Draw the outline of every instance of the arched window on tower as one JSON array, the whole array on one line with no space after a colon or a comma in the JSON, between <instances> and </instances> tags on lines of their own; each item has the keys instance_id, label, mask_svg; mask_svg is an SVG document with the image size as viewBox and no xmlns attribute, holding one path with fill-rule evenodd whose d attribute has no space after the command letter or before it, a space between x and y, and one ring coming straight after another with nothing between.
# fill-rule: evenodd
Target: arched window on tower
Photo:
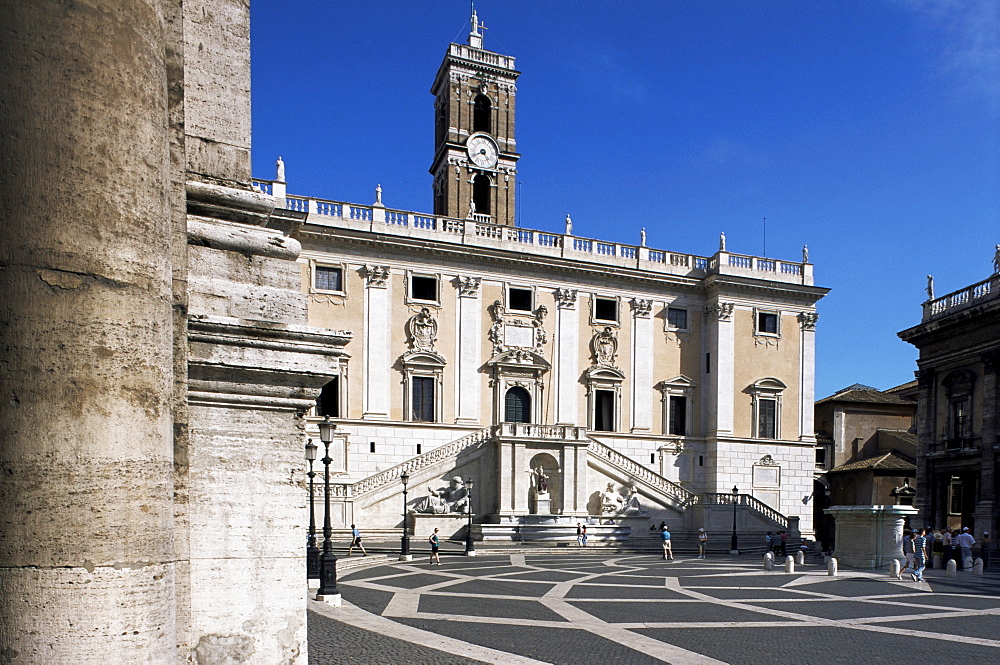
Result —
<instances>
[{"instance_id":1,"label":"arched window on tower","mask_svg":"<svg viewBox=\"0 0 1000 665\"><path fill-rule=\"evenodd\" d=\"M505 396L505 410L504 421L518 423L531 423L531 399L529 393L524 388L518 387L512 387L507 392Z\"/></svg>"},{"instance_id":2,"label":"arched window on tower","mask_svg":"<svg viewBox=\"0 0 1000 665\"><path fill-rule=\"evenodd\" d=\"M478 174L473 181L473 199L475 206L475 213L484 215L491 215L491 182L489 176L482 174Z\"/></svg>"},{"instance_id":3,"label":"arched window on tower","mask_svg":"<svg viewBox=\"0 0 1000 665\"><path fill-rule=\"evenodd\" d=\"M323 387L321 392L316 401L316 415L322 417L340 417L340 401L339 378L335 376Z\"/></svg>"},{"instance_id":4,"label":"arched window on tower","mask_svg":"<svg viewBox=\"0 0 1000 665\"><path fill-rule=\"evenodd\" d=\"M473 132L483 132L492 133L492 125L491 121L492 111L492 104L490 100L487 96L480 94L474 99L473 128Z\"/></svg>"}]
</instances>

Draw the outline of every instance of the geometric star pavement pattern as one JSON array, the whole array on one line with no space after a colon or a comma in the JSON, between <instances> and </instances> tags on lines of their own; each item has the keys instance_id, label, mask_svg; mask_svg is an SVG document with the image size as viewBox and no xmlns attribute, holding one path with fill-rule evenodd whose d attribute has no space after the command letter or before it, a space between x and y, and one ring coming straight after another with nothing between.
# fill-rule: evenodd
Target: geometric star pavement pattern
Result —
<instances>
[{"instance_id":1,"label":"geometric star pavement pattern","mask_svg":"<svg viewBox=\"0 0 1000 665\"><path fill-rule=\"evenodd\" d=\"M445 558L442 566L428 566L425 560L387 564L348 573L338 582L346 605L337 609L313 602L310 620L310 662L319 665L338 662L559 664L582 665L669 663L680 665L728 663L734 665L901 663L1000 663L1000 598L995 577L934 578L922 584L891 579L885 574L841 570L840 577L827 577L825 566L800 566L797 573L765 572L758 556L663 561L648 555L565 554L555 555L511 555ZM365 657L363 647L355 647L354 658L342 658L331 648L324 656L312 645L324 636L319 627L334 631L339 629L366 631L376 646ZM335 620L324 625L318 614Z\"/></svg>"}]
</instances>

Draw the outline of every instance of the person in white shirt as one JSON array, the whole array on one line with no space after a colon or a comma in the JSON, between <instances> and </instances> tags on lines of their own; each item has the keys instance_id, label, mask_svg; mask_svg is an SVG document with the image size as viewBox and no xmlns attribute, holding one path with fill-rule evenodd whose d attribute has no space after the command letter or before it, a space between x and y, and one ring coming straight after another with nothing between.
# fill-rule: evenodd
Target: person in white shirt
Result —
<instances>
[{"instance_id":1,"label":"person in white shirt","mask_svg":"<svg viewBox=\"0 0 1000 665\"><path fill-rule=\"evenodd\" d=\"M960 568L964 568L966 560L972 558L972 548L975 544L975 539L969 532L968 527L964 527L960 535L957 536L956 540L961 552Z\"/></svg>"}]
</instances>

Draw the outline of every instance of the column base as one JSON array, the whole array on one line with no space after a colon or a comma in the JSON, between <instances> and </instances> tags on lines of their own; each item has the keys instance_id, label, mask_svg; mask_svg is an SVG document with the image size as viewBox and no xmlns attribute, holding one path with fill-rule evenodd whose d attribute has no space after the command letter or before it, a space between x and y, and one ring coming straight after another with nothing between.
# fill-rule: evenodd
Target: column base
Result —
<instances>
[{"instance_id":1,"label":"column base","mask_svg":"<svg viewBox=\"0 0 1000 665\"><path fill-rule=\"evenodd\" d=\"M401 555L398 557L398 561L412 561L414 555L410 554L405 554L407 555Z\"/></svg>"},{"instance_id":2,"label":"column base","mask_svg":"<svg viewBox=\"0 0 1000 665\"><path fill-rule=\"evenodd\" d=\"M316 594L315 600L326 603L334 607L342 607L342 598L341 594L323 595Z\"/></svg>"}]
</instances>

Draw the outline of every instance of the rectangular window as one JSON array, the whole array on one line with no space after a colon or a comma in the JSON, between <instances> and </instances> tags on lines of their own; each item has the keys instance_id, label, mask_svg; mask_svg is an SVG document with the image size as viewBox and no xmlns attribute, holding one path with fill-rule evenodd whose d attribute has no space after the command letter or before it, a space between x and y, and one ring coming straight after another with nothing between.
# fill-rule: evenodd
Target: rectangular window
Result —
<instances>
[{"instance_id":1,"label":"rectangular window","mask_svg":"<svg viewBox=\"0 0 1000 665\"><path fill-rule=\"evenodd\" d=\"M667 311L667 319L668 327L672 329L685 330L688 328L688 313L686 309L683 309L670 307Z\"/></svg>"},{"instance_id":2,"label":"rectangular window","mask_svg":"<svg viewBox=\"0 0 1000 665\"><path fill-rule=\"evenodd\" d=\"M341 267L317 266L314 267L314 288L317 290L343 292L343 271Z\"/></svg>"},{"instance_id":3,"label":"rectangular window","mask_svg":"<svg viewBox=\"0 0 1000 665\"><path fill-rule=\"evenodd\" d=\"M419 455L422 453L422 444L418 444L420 443L416 444L416 454Z\"/></svg>"},{"instance_id":4,"label":"rectangular window","mask_svg":"<svg viewBox=\"0 0 1000 665\"><path fill-rule=\"evenodd\" d=\"M686 421L687 401L687 396L669 396L668 407L668 434L673 435L683 436L687 435Z\"/></svg>"},{"instance_id":5,"label":"rectangular window","mask_svg":"<svg viewBox=\"0 0 1000 665\"><path fill-rule=\"evenodd\" d=\"M606 390L596 390L594 402L594 427L595 431L614 431L614 403L615 395L614 391Z\"/></svg>"},{"instance_id":6,"label":"rectangular window","mask_svg":"<svg viewBox=\"0 0 1000 665\"><path fill-rule=\"evenodd\" d=\"M968 403L967 399L960 399L952 402L952 439L961 439L967 437L967 429L966 425L967 421Z\"/></svg>"},{"instance_id":7,"label":"rectangular window","mask_svg":"<svg viewBox=\"0 0 1000 665\"><path fill-rule=\"evenodd\" d=\"M316 401L316 414L321 417L339 417L339 377L333 377L322 389Z\"/></svg>"},{"instance_id":8,"label":"rectangular window","mask_svg":"<svg viewBox=\"0 0 1000 665\"><path fill-rule=\"evenodd\" d=\"M437 278L432 276L424 276L412 275L410 278L410 297L415 300L420 300L436 302L438 298L437 288L438 284Z\"/></svg>"},{"instance_id":9,"label":"rectangular window","mask_svg":"<svg viewBox=\"0 0 1000 665\"><path fill-rule=\"evenodd\" d=\"M602 298L595 298L594 305L594 318L597 320L618 322L618 303L616 299Z\"/></svg>"},{"instance_id":10,"label":"rectangular window","mask_svg":"<svg viewBox=\"0 0 1000 665\"><path fill-rule=\"evenodd\" d=\"M711 353L706 351L705 360L705 370L706 374L711 373Z\"/></svg>"},{"instance_id":11,"label":"rectangular window","mask_svg":"<svg viewBox=\"0 0 1000 665\"><path fill-rule=\"evenodd\" d=\"M376 451L376 444L373 440L371 443L370 441L370 453L375 453Z\"/></svg>"},{"instance_id":12,"label":"rectangular window","mask_svg":"<svg viewBox=\"0 0 1000 665\"><path fill-rule=\"evenodd\" d=\"M434 422L434 378L430 377L412 377L412 420L417 421L430 422Z\"/></svg>"},{"instance_id":13,"label":"rectangular window","mask_svg":"<svg viewBox=\"0 0 1000 665\"><path fill-rule=\"evenodd\" d=\"M508 309L516 311L521 311L530 312L533 308L533 293L531 289L510 287L508 291Z\"/></svg>"},{"instance_id":14,"label":"rectangular window","mask_svg":"<svg viewBox=\"0 0 1000 665\"><path fill-rule=\"evenodd\" d=\"M651 465L655 464L655 453L651 453L650 456L650 463Z\"/></svg>"},{"instance_id":15,"label":"rectangular window","mask_svg":"<svg viewBox=\"0 0 1000 665\"><path fill-rule=\"evenodd\" d=\"M827 451L825 446L815 448L815 467L818 469L826 469L826 463Z\"/></svg>"},{"instance_id":16,"label":"rectangular window","mask_svg":"<svg viewBox=\"0 0 1000 665\"><path fill-rule=\"evenodd\" d=\"M778 314L771 312L757 312L757 332L768 334L778 334Z\"/></svg>"},{"instance_id":17,"label":"rectangular window","mask_svg":"<svg viewBox=\"0 0 1000 665\"><path fill-rule=\"evenodd\" d=\"M758 437L761 438L773 439L777 438L776 427L776 421L777 401L773 399L758 399Z\"/></svg>"},{"instance_id":18,"label":"rectangular window","mask_svg":"<svg viewBox=\"0 0 1000 665\"><path fill-rule=\"evenodd\" d=\"M962 505L963 501L962 484L961 480L953 479L950 484L950 490L949 513L952 515L962 515Z\"/></svg>"}]
</instances>

